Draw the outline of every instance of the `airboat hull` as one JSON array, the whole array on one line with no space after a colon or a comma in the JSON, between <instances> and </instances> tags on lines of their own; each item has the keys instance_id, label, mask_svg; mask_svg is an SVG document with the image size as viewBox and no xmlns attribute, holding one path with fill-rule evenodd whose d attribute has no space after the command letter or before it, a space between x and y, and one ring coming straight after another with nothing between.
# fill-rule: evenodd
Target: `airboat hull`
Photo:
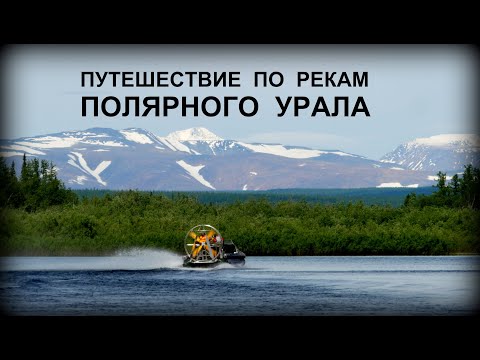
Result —
<instances>
[{"instance_id":1,"label":"airboat hull","mask_svg":"<svg viewBox=\"0 0 480 360\"><path fill-rule=\"evenodd\" d=\"M245 254L242 252L237 252L239 253L226 254L224 260L227 263L237 266L243 266L245 263Z\"/></svg>"},{"instance_id":2,"label":"airboat hull","mask_svg":"<svg viewBox=\"0 0 480 360\"><path fill-rule=\"evenodd\" d=\"M223 262L221 261L203 262L195 261L191 259L186 259L185 261L184 259L183 265L184 267L199 268L212 268L217 266L221 264Z\"/></svg>"},{"instance_id":3,"label":"airboat hull","mask_svg":"<svg viewBox=\"0 0 480 360\"><path fill-rule=\"evenodd\" d=\"M232 256L226 259L217 259L213 261L196 261L189 257L184 257L183 265L184 267L201 268L212 268L217 266L223 263L229 264L235 266L245 266L245 255L241 256L242 255L235 255L237 256Z\"/></svg>"}]
</instances>

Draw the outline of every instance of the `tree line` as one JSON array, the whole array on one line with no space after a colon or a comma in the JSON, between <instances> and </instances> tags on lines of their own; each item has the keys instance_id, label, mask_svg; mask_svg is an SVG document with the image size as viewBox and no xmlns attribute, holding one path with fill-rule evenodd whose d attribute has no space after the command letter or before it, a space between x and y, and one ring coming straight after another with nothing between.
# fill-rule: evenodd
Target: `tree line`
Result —
<instances>
[{"instance_id":1,"label":"tree line","mask_svg":"<svg viewBox=\"0 0 480 360\"><path fill-rule=\"evenodd\" d=\"M463 175L447 183L445 175L440 172L435 192L430 195L406 196L404 206L369 205L362 202L330 204L312 203L302 200L269 201L262 197L228 203L204 203L188 193L165 194L130 190L80 198L57 178L56 169L53 162L28 160L24 155L20 177L16 175L14 164L9 167L2 159L0 165L0 176L3 184L0 199L2 205L1 220L4 225L0 230L3 254L46 255L107 254L117 250L134 247L149 247L166 249L182 254L185 235L191 227L203 223L214 225L226 239L233 240L247 255L441 255L459 253L479 253L480 213L478 209L478 170L468 165Z\"/></svg>"},{"instance_id":2,"label":"tree line","mask_svg":"<svg viewBox=\"0 0 480 360\"><path fill-rule=\"evenodd\" d=\"M203 204L230 204L238 201L242 202L254 199L264 198L270 202L275 203L282 201L305 201L310 204L317 204L330 205L344 203L354 203L360 201L368 205L390 205L398 207L403 205L406 195L412 192L412 188L381 188L323 189L317 189L298 188L294 189L281 189L246 191L241 190L233 191L214 190L202 191L152 191L153 194L162 194L173 199L178 196L188 195L193 197ZM97 197L104 197L107 193L111 196L125 190L99 189L92 188L88 189L77 189L73 190L81 200L84 197L90 198ZM417 195L423 194L428 195L432 194L435 190L434 186L414 188L413 192Z\"/></svg>"},{"instance_id":3,"label":"tree line","mask_svg":"<svg viewBox=\"0 0 480 360\"><path fill-rule=\"evenodd\" d=\"M78 204L53 206L29 213L21 209L10 209L4 214L8 225L3 243L5 253L32 255L53 255L110 254L117 250L139 247L168 249L179 254L184 254L184 239L189 229L198 224L212 224L219 230L224 238L234 241L240 249L250 256L257 255L442 255L460 253L475 253L479 251L480 213L474 209L466 208L457 209L433 206L417 207L398 207L374 205L366 205L360 202L334 205L310 204L303 201L285 201L272 203L264 199L256 199L230 204L204 204L189 196L170 198L166 196L136 191L125 191L111 196L84 198Z\"/></svg>"},{"instance_id":4,"label":"tree line","mask_svg":"<svg viewBox=\"0 0 480 360\"><path fill-rule=\"evenodd\" d=\"M423 207L428 206L444 206L454 208L460 208L464 207L478 210L480 207L480 169L470 164L463 167L464 171L461 177L457 174L454 174L449 182L447 182L447 173L439 171L437 175L437 183L435 186L437 189L433 194L429 195L422 194L418 195L414 193L408 194L403 202L405 206Z\"/></svg>"},{"instance_id":5,"label":"tree line","mask_svg":"<svg viewBox=\"0 0 480 360\"><path fill-rule=\"evenodd\" d=\"M1 186L0 197L0 206L5 207L22 208L28 212L33 212L39 209L44 209L50 206L78 202L78 196L71 190L66 188L64 184L57 176L57 170L53 163L43 159L40 162L37 158L27 159L24 153L20 176L16 176L15 163L12 161L9 167L4 158L0 156L0 182Z\"/></svg>"}]
</instances>

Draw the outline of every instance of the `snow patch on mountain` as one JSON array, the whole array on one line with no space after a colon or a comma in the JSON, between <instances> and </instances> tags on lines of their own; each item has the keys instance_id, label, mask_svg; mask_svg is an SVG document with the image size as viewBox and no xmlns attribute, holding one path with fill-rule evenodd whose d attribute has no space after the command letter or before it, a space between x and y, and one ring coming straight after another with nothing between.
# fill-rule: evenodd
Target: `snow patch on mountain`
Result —
<instances>
[{"instance_id":1,"label":"snow patch on mountain","mask_svg":"<svg viewBox=\"0 0 480 360\"><path fill-rule=\"evenodd\" d=\"M86 161L81 153L76 152L72 152L68 156L72 159L67 161L68 163L93 176L101 185L106 186L107 182L103 181L100 175L111 163L111 161L102 161L94 170L90 168ZM75 155L77 157L76 159L71 155ZM78 161L78 164L75 162Z\"/></svg>"},{"instance_id":2,"label":"snow patch on mountain","mask_svg":"<svg viewBox=\"0 0 480 360\"><path fill-rule=\"evenodd\" d=\"M320 156L324 154L333 154L341 156L348 156L357 157L354 155L350 154L339 151L324 151L311 149L295 148L286 148L285 146L278 144L279 145L267 144L251 144L242 142L238 142L238 144L251 150L254 152L263 153L285 157L290 158L302 159L316 157Z\"/></svg>"},{"instance_id":3,"label":"snow patch on mountain","mask_svg":"<svg viewBox=\"0 0 480 360\"><path fill-rule=\"evenodd\" d=\"M147 135L139 133L140 132L134 131L137 129L127 129L125 130L121 130L119 131L125 138L127 140L141 144L153 144L153 142Z\"/></svg>"},{"instance_id":4,"label":"snow patch on mountain","mask_svg":"<svg viewBox=\"0 0 480 360\"><path fill-rule=\"evenodd\" d=\"M71 147L79 142L78 138L72 137L67 137L45 136L46 137L27 138L24 140L31 140L29 141L25 141L17 142L17 144L23 145L28 147L32 147L45 149L54 148L66 148Z\"/></svg>"},{"instance_id":5,"label":"snow patch on mountain","mask_svg":"<svg viewBox=\"0 0 480 360\"><path fill-rule=\"evenodd\" d=\"M11 150L15 150L20 151L28 154L35 155L46 155L46 153L38 150L33 149L29 147L15 144L11 144L13 145L7 145L1 146L2 149Z\"/></svg>"},{"instance_id":6,"label":"snow patch on mountain","mask_svg":"<svg viewBox=\"0 0 480 360\"><path fill-rule=\"evenodd\" d=\"M198 174L200 170L206 166L204 165L200 165L196 166L188 164L184 160L176 161L176 163L184 169L196 180L205 186L206 186L214 190L216 190L208 181L204 179L202 175Z\"/></svg>"},{"instance_id":7,"label":"snow patch on mountain","mask_svg":"<svg viewBox=\"0 0 480 360\"><path fill-rule=\"evenodd\" d=\"M134 131L138 129L128 129L119 131L105 128L93 128L86 131L73 131L41 136L21 138L16 141L14 145L37 149L51 149L74 148L74 146L83 145L95 145L111 147L129 147L125 144L121 141L126 138L122 131L131 137L136 137L134 133L138 133L137 138L143 136L140 132L144 130ZM132 141L137 139L135 138Z\"/></svg>"},{"instance_id":8,"label":"snow patch on mountain","mask_svg":"<svg viewBox=\"0 0 480 360\"><path fill-rule=\"evenodd\" d=\"M80 175L81 176L77 176L75 179L71 179L67 182L71 183L75 183L80 185L84 185L85 182L88 178L86 176Z\"/></svg>"},{"instance_id":9,"label":"snow patch on mountain","mask_svg":"<svg viewBox=\"0 0 480 360\"><path fill-rule=\"evenodd\" d=\"M122 147L129 146L119 142L109 140L105 141L71 137L67 137L45 136L46 137L31 138L27 138L24 140L31 140L29 141L20 141L15 143L29 147L44 149L63 148L68 148L80 143L94 145L108 146L115 147ZM100 136L94 136L97 137L102 137Z\"/></svg>"},{"instance_id":10,"label":"snow patch on mountain","mask_svg":"<svg viewBox=\"0 0 480 360\"><path fill-rule=\"evenodd\" d=\"M187 146L183 144L179 141L175 139L171 139L159 137L157 138L165 145L169 148L174 151L178 151L185 152L191 154L198 154L198 153L192 150Z\"/></svg>"},{"instance_id":11,"label":"snow patch on mountain","mask_svg":"<svg viewBox=\"0 0 480 360\"><path fill-rule=\"evenodd\" d=\"M120 142L112 141L101 141L97 140L93 141L92 140L88 141L84 141L85 144L96 145L114 147L127 147L129 146L125 144Z\"/></svg>"},{"instance_id":12,"label":"snow patch on mountain","mask_svg":"<svg viewBox=\"0 0 480 360\"><path fill-rule=\"evenodd\" d=\"M167 135L166 137L168 140L181 141L187 141L198 140L203 141L224 140L211 132L207 129L203 127L195 127L187 129L173 132Z\"/></svg>"},{"instance_id":13,"label":"snow patch on mountain","mask_svg":"<svg viewBox=\"0 0 480 360\"><path fill-rule=\"evenodd\" d=\"M72 154L67 154L70 159L67 162L67 163L83 172L88 175L90 173L84 169L77 163L77 157L76 157Z\"/></svg>"},{"instance_id":14,"label":"snow patch on mountain","mask_svg":"<svg viewBox=\"0 0 480 360\"><path fill-rule=\"evenodd\" d=\"M209 147L212 151L213 155L216 155L214 147L215 147L214 144L210 143L209 142Z\"/></svg>"}]
</instances>

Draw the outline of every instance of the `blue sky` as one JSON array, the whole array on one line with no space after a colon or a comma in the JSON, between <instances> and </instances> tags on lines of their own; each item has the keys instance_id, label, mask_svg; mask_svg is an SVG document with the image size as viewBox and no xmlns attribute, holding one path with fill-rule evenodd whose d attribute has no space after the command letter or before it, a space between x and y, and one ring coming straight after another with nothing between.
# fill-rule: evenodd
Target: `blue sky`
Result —
<instances>
[{"instance_id":1,"label":"blue sky","mask_svg":"<svg viewBox=\"0 0 480 360\"><path fill-rule=\"evenodd\" d=\"M133 127L143 128L163 137L170 132L197 126L205 127L222 138L253 142L264 142L303 146L319 149L336 149L377 159L400 144L417 138L449 133L479 133L475 110L478 94L475 88L478 78L478 54L475 48L464 45L200 45L39 45L12 45L3 49L2 58L3 138L14 138L98 127L121 129ZM201 99L207 96L253 96L259 101L259 112L252 118L244 117L233 111L229 117L186 117L170 115L166 117L104 117L81 117L81 97L90 96L141 96L197 96ZM91 88L81 86L81 71L103 72L116 71L184 71L240 71L241 88L201 88L197 87L163 88L125 88L106 86ZM351 102L362 95L372 116L366 117L361 114L354 117L311 117L311 111L305 111L298 118L291 115L277 116L279 109L274 96L307 96L314 103L319 96L324 97L332 112L334 96L349 96ZM368 87L296 87L296 75L297 71L318 72L368 72ZM282 87L253 87L253 73L279 71L286 77Z\"/></svg>"}]
</instances>

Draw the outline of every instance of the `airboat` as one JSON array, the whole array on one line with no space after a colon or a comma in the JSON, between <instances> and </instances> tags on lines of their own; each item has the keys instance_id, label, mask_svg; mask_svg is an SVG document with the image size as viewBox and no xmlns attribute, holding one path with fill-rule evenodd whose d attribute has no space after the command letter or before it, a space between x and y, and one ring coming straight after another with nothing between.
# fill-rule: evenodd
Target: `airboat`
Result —
<instances>
[{"instance_id":1,"label":"airboat","mask_svg":"<svg viewBox=\"0 0 480 360\"><path fill-rule=\"evenodd\" d=\"M244 266L246 255L241 251L237 247L231 240L225 240L217 229L210 225L202 224L194 227L188 231L184 239L184 243L186 254L183 258L183 266L188 267L214 267L223 263L226 263L237 266Z\"/></svg>"}]
</instances>

